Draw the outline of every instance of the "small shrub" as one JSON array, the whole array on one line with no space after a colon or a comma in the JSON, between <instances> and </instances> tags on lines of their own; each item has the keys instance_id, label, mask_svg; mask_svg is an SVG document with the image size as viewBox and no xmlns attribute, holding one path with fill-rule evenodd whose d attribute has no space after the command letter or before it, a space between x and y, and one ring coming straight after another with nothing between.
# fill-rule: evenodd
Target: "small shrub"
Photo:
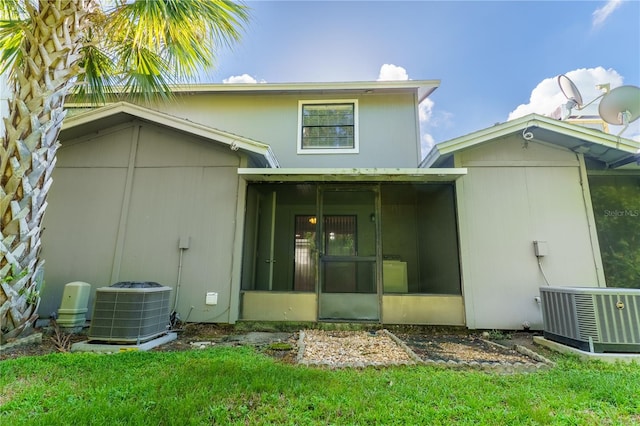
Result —
<instances>
[{"instance_id":1,"label":"small shrub","mask_svg":"<svg viewBox=\"0 0 640 426\"><path fill-rule=\"evenodd\" d=\"M509 333L502 330L494 330L496 329L483 333L484 336L490 340L507 340L511 339L512 335Z\"/></svg>"}]
</instances>

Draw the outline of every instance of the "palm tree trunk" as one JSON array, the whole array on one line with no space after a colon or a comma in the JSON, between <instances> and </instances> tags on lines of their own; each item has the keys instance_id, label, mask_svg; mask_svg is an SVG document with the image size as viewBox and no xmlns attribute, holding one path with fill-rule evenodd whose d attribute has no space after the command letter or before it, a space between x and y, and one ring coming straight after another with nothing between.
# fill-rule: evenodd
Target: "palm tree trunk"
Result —
<instances>
[{"instance_id":1,"label":"palm tree trunk","mask_svg":"<svg viewBox=\"0 0 640 426\"><path fill-rule=\"evenodd\" d=\"M90 24L87 18L97 5L96 0L40 0L37 7L28 6L28 12L34 24L22 47L24 66L15 67L15 84L10 106L10 115L5 120L6 131L0 149L0 342L28 334L36 320L40 300L39 291L43 283L43 260L39 258L43 216L46 206L46 197L52 182L51 175L56 161L57 141L65 113L63 109L64 100L81 69L79 63L84 33Z\"/></svg>"}]
</instances>

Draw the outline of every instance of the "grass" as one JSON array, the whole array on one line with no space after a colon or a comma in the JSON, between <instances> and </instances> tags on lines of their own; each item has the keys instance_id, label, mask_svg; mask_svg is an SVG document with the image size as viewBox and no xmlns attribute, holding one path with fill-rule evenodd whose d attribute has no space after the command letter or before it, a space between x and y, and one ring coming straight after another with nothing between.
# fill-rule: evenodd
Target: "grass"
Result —
<instances>
[{"instance_id":1,"label":"grass","mask_svg":"<svg viewBox=\"0 0 640 426\"><path fill-rule=\"evenodd\" d=\"M214 424L261 425L319 425L420 424L441 425L460 424L514 425L556 424L567 425L640 425L640 364L607 364L596 362L582 362L566 357L559 358L557 368L532 374L496 375L473 371L458 371L422 366L333 370L282 364L248 347L237 347L181 352L129 352L110 355L60 353L39 357L28 357L0 362L0 425L54 425L58 424L95 425L190 425Z\"/></svg>"}]
</instances>

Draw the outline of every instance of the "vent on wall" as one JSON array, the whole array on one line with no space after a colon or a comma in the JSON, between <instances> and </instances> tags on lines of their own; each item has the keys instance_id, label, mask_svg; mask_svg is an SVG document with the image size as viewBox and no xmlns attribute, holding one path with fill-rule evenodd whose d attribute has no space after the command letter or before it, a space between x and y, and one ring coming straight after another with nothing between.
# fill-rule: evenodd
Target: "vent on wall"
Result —
<instances>
[{"instance_id":1,"label":"vent on wall","mask_svg":"<svg viewBox=\"0 0 640 426\"><path fill-rule=\"evenodd\" d=\"M97 288L94 303L90 329L88 336L88 341L99 341L113 343L142 343L164 334L169 330L170 324L169 317L171 288L150 282L121 282L108 287Z\"/></svg>"},{"instance_id":2,"label":"vent on wall","mask_svg":"<svg viewBox=\"0 0 640 426\"><path fill-rule=\"evenodd\" d=\"M583 350L593 352L640 352L640 289L610 288L556 287L540 287L545 338Z\"/></svg>"}]
</instances>

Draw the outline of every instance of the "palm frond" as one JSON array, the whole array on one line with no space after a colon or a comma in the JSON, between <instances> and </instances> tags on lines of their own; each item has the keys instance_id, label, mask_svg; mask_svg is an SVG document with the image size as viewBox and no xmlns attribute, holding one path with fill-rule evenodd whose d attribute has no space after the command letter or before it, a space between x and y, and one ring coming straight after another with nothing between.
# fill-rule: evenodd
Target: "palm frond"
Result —
<instances>
[{"instance_id":1,"label":"palm frond","mask_svg":"<svg viewBox=\"0 0 640 426\"><path fill-rule=\"evenodd\" d=\"M24 0L0 0L0 19L5 20L18 20L25 16L26 16L25 4Z\"/></svg>"},{"instance_id":2,"label":"palm frond","mask_svg":"<svg viewBox=\"0 0 640 426\"><path fill-rule=\"evenodd\" d=\"M20 46L25 36L23 29L24 22L13 20L0 20L0 73L4 73L11 69L14 64L20 64L21 52Z\"/></svg>"},{"instance_id":3,"label":"palm frond","mask_svg":"<svg viewBox=\"0 0 640 426\"><path fill-rule=\"evenodd\" d=\"M31 23L23 0L0 0L0 73L4 73L11 70L14 65L20 66L22 53L20 49L21 44L25 36L24 28Z\"/></svg>"},{"instance_id":4,"label":"palm frond","mask_svg":"<svg viewBox=\"0 0 640 426\"><path fill-rule=\"evenodd\" d=\"M132 47L145 49L154 52L166 61L173 76L178 80L192 76L203 68L209 68L214 64L217 48L223 45L229 45L239 40L241 27L248 19L248 12L246 6L226 0L138 0L121 5L112 11L107 27L107 33L111 38L112 45L118 45L124 40L130 41Z\"/></svg>"},{"instance_id":5,"label":"palm frond","mask_svg":"<svg viewBox=\"0 0 640 426\"><path fill-rule=\"evenodd\" d=\"M191 7L184 7L184 3L178 0L167 1L171 18L167 26L166 46L168 57L174 68L179 69L181 76L191 76L201 68L207 68L215 65L216 53L221 46L228 47L241 39L241 30L248 19L248 11L244 6L228 1L192 1ZM189 27L189 31L183 31L184 26Z\"/></svg>"},{"instance_id":6,"label":"palm frond","mask_svg":"<svg viewBox=\"0 0 640 426\"><path fill-rule=\"evenodd\" d=\"M124 93L134 98L144 101L149 101L157 97L164 98L170 98L172 95L171 84L173 83L172 78L172 73L166 61L160 55L153 51L145 48L132 46L131 44L122 44L117 56L118 61L115 65L117 69L127 70L120 75L120 83L124 89Z\"/></svg>"},{"instance_id":7,"label":"palm frond","mask_svg":"<svg viewBox=\"0 0 640 426\"><path fill-rule=\"evenodd\" d=\"M84 71L79 75L74 88L74 95L79 99L89 102L94 105L106 104L109 95L113 93L118 83L116 68L111 56L108 52L103 51L98 45L92 43L88 43L81 49L82 59L81 65Z\"/></svg>"}]
</instances>

